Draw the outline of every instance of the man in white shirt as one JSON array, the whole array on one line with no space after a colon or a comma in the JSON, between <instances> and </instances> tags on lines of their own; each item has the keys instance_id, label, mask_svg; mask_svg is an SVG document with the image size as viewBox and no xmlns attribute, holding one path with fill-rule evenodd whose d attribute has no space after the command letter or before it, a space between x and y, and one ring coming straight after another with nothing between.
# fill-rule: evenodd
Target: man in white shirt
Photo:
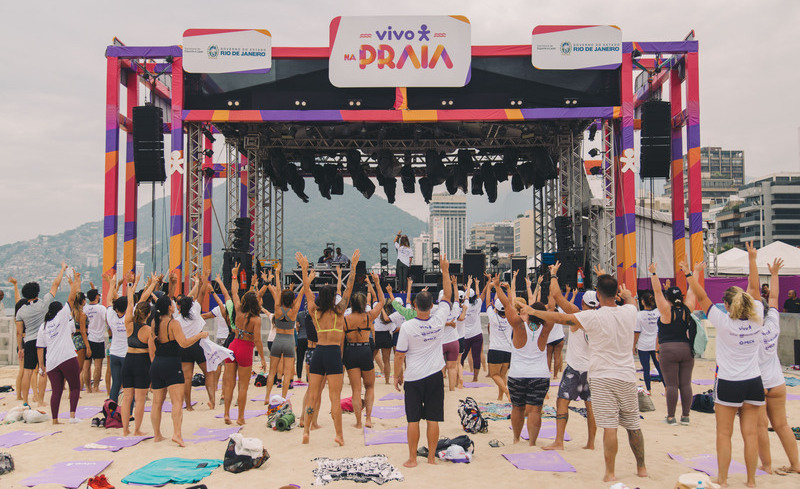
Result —
<instances>
[{"instance_id":1,"label":"man in white shirt","mask_svg":"<svg viewBox=\"0 0 800 489\"><path fill-rule=\"evenodd\" d=\"M637 463L637 476L648 477L645 465L643 433L640 428L635 368L632 353L637 311L632 293L623 285L619 287L619 296L626 304L617 307L615 300L618 289L617 280L608 274L601 274L597 280L597 296L600 307L596 310L588 310L573 314L553 313L526 308L527 312L545 320L583 329L586 333L590 344L588 377L592 395L595 418L598 427L603 428L605 471L604 482L615 480L615 462L617 451L617 429L620 424L628 431L629 442Z\"/></svg>"},{"instance_id":2,"label":"man in white shirt","mask_svg":"<svg viewBox=\"0 0 800 489\"><path fill-rule=\"evenodd\" d=\"M87 304L84 305L83 311L87 318L87 338L89 343L87 346L86 361L84 364L84 377L87 387L87 392L91 393L99 390L99 384L102 372L102 366L105 355L106 321L106 307L101 304L101 295L96 288L92 288L86 293Z\"/></svg>"},{"instance_id":3,"label":"man in white shirt","mask_svg":"<svg viewBox=\"0 0 800 489\"><path fill-rule=\"evenodd\" d=\"M435 464L436 448L439 436L439 422L444 422L444 385L442 373L445 364L442 354L442 336L445 326L446 321L451 309L450 301L452 293L447 256L442 254L440 261L444 294L432 316L433 296L427 291L418 293L414 302L418 317L404 322L400 329L395 357L395 388L399 391L404 382L405 411L408 424L407 433L409 452L409 459L404 463L404 467L415 467L420 433L419 421L426 418L427 427L426 432L429 450L427 463Z\"/></svg>"}]
</instances>

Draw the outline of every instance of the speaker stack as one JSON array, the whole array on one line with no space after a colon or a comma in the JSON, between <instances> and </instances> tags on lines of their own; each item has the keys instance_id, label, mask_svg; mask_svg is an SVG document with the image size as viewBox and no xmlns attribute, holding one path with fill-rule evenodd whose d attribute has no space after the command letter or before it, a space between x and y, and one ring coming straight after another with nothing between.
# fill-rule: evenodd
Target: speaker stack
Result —
<instances>
[{"instance_id":1,"label":"speaker stack","mask_svg":"<svg viewBox=\"0 0 800 489\"><path fill-rule=\"evenodd\" d=\"M159 107L149 105L134 107L132 113L134 164L136 182L164 182L166 178L164 155L163 130L163 110Z\"/></svg>"},{"instance_id":2,"label":"speaker stack","mask_svg":"<svg viewBox=\"0 0 800 489\"><path fill-rule=\"evenodd\" d=\"M669 178L671 165L671 111L669 102L659 101L650 101L642 104L641 117L642 122L641 133L641 157L640 178Z\"/></svg>"}]
</instances>

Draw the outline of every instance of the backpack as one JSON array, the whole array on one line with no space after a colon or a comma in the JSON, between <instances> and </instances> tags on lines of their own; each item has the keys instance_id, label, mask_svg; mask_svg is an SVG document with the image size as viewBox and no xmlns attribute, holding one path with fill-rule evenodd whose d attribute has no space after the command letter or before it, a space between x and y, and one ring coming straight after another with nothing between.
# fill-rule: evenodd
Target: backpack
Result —
<instances>
[{"instance_id":1,"label":"backpack","mask_svg":"<svg viewBox=\"0 0 800 489\"><path fill-rule=\"evenodd\" d=\"M108 399L104 402L102 412L104 417L103 424L105 428L121 428L123 425L120 411L117 403L110 399Z\"/></svg>"},{"instance_id":2,"label":"backpack","mask_svg":"<svg viewBox=\"0 0 800 489\"><path fill-rule=\"evenodd\" d=\"M708 341L708 337L704 327L701 320L693 313L690 318L695 322L697 331L694 342L692 348L693 356L699 358L703 355L706 349Z\"/></svg>"},{"instance_id":3,"label":"backpack","mask_svg":"<svg viewBox=\"0 0 800 489\"><path fill-rule=\"evenodd\" d=\"M477 403L472 397L468 397L465 399L460 401L458 412L462 427L467 433L486 433L488 430L488 423L482 415Z\"/></svg>"},{"instance_id":4,"label":"backpack","mask_svg":"<svg viewBox=\"0 0 800 489\"><path fill-rule=\"evenodd\" d=\"M691 409L699 412L708 413L715 413L714 404L713 392L714 391L710 390L704 393L694 395L692 400Z\"/></svg>"},{"instance_id":5,"label":"backpack","mask_svg":"<svg viewBox=\"0 0 800 489\"><path fill-rule=\"evenodd\" d=\"M236 443L234 439L231 439L225 452L223 466L224 470L233 473L240 473L255 468L261 467L266 461L270 457L266 449L263 449L262 455L260 457L254 458L248 455L238 455L235 451Z\"/></svg>"},{"instance_id":6,"label":"backpack","mask_svg":"<svg viewBox=\"0 0 800 489\"><path fill-rule=\"evenodd\" d=\"M263 387L267 385L267 378L266 374L262 373L260 373L256 375L254 382L254 386L257 387Z\"/></svg>"},{"instance_id":7,"label":"backpack","mask_svg":"<svg viewBox=\"0 0 800 489\"><path fill-rule=\"evenodd\" d=\"M462 447L467 453L474 453L474 442L466 435L461 435L453 439L445 438L438 439L436 450L437 455L441 451L446 450L449 446L453 445L457 445Z\"/></svg>"},{"instance_id":8,"label":"backpack","mask_svg":"<svg viewBox=\"0 0 800 489\"><path fill-rule=\"evenodd\" d=\"M14 462L12 456L8 453L4 452L0 452L0 475L2 475L11 472L15 469Z\"/></svg>"},{"instance_id":9,"label":"backpack","mask_svg":"<svg viewBox=\"0 0 800 489\"><path fill-rule=\"evenodd\" d=\"M201 373L197 373L192 377L191 384L194 387L202 386L205 385L205 376Z\"/></svg>"}]
</instances>

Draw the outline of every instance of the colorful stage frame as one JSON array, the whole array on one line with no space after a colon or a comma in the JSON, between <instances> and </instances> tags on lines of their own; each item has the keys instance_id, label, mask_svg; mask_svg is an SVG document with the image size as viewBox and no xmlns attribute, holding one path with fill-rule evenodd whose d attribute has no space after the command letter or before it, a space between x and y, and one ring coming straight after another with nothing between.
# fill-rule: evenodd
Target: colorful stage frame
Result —
<instances>
[{"instance_id":1,"label":"colorful stage frame","mask_svg":"<svg viewBox=\"0 0 800 489\"><path fill-rule=\"evenodd\" d=\"M144 67L171 73L171 86L156 82L155 97L169 104L171 117L164 130L171 136L172 157L185 171L174 171L175 162L167 162L170 189L169 268L186 278L198 271L211 275L211 214L212 178L226 178L228 169L207 159L201 165L213 168L213 176L204 178L199 216L189 211L185 196L189 190L184 151L185 125L212 124L221 122L338 121L395 123L449 121L513 121L567 119L594 119L613 132L613 143L608 149L607 159L612 167L606 173L605 189L613 192L616 241L614 260L606 265L616 266L618 278L634 291L637 281L637 261L635 215L635 172L630 170L638 165L638 155L634 154L635 111L643 103L659 95L663 86L668 83L672 112L672 202L674 271L677 283L685 288L685 279L677 264L685 258L684 154L688 155L688 196L690 262L703 261L702 198L700 157L698 40L674 42L624 42L621 69L621 105L612 107L599 107L463 110L406 110L401 103L399 109L375 110L184 110L181 46L156 46L150 47L108 46L107 51L106 138L103 254L103 272L117 268L118 190L120 128L127 133L126 148L123 262L124 271L133 270L136 262L137 206L131 127L132 102L138 101L138 85L144 82ZM240 175L241 216L252 215L256 193L247 189L254 179L245 177L248 169L246 158L242 158L234 175ZM531 56L531 45L513 46L473 46L472 56ZM328 58L329 48L274 47L272 58ZM202 261L188 260L190 232L184 233L184 227L202 229ZM634 71L654 71L647 84L634 92ZM125 115L120 112L120 97L122 86L126 89L128 103ZM687 101L684 107L681 94L684 83ZM211 147L208 139L200 147Z\"/></svg>"}]
</instances>

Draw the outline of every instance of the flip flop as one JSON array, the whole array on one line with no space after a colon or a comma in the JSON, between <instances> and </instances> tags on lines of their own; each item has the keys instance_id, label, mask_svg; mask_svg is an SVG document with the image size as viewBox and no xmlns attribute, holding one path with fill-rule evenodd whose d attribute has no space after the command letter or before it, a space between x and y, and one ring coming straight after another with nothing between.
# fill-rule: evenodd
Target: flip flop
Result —
<instances>
[{"instance_id":1,"label":"flip flop","mask_svg":"<svg viewBox=\"0 0 800 489\"><path fill-rule=\"evenodd\" d=\"M489 446L495 448L499 447L504 446L504 443L496 439L495 439L488 441Z\"/></svg>"},{"instance_id":2,"label":"flip flop","mask_svg":"<svg viewBox=\"0 0 800 489\"><path fill-rule=\"evenodd\" d=\"M800 471L796 471L790 467L784 466L774 470L774 471L777 475L784 476L791 474L791 473L800 474Z\"/></svg>"}]
</instances>

